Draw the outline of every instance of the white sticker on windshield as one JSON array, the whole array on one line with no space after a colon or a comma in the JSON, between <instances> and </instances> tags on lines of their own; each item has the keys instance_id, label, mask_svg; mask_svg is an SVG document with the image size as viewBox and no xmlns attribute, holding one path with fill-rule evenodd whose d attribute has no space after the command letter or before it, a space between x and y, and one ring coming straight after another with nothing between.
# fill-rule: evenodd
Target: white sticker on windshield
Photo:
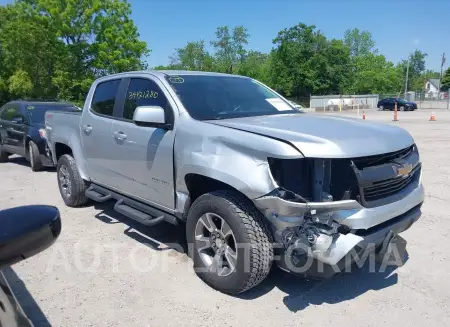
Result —
<instances>
[{"instance_id":1,"label":"white sticker on windshield","mask_svg":"<svg viewBox=\"0 0 450 327\"><path fill-rule=\"evenodd\" d=\"M267 101L279 111L283 111L294 110L289 105L282 100L278 98L270 98L265 100Z\"/></svg>"}]
</instances>

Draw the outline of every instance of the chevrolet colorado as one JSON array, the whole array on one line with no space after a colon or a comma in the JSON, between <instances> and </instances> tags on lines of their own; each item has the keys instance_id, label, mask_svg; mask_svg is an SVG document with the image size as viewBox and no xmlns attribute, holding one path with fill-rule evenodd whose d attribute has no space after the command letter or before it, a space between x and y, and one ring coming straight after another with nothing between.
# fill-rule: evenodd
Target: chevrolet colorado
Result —
<instances>
[{"instance_id":1,"label":"chevrolet colorado","mask_svg":"<svg viewBox=\"0 0 450 327\"><path fill-rule=\"evenodd\" d=\"M214 73L178 71L147 71L122 73L100 78L93 83L81 112L46 112L46 132L53 159L57 167L58 184L63 199L68 206L76 207L87 203L89 199L100 202L113 200L116 211L150 227L164 221L175 224L185 223L189 251L197 274L210 286L224 293L235 294L246 291L260 283L269 273L273 262L286 271L314 277L330 277L352 256L375 244L374 252L382 253L398 233L407 229L420 217L424 194L421 178L421 164L417 147L409 133L399 127L357 119L301 112L280 95L258 81L246 77ZM314 262L305 269L305 262Z\"/></svg>"}]
</instances>

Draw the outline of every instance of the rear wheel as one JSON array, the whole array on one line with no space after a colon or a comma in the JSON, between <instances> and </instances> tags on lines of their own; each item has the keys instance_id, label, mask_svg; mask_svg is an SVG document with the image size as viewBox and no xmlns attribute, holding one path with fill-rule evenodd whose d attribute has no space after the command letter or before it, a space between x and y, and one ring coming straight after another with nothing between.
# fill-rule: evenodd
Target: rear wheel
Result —
<instances>
[{"instance_id":1,"label":"rear wheel","mask_svg":"<svg viewBox=\"0 0 450 327\"><path fill-rule=\"evenodd\" d=\"M42 169L42 162L40 158L39 150L36 144L32 141L31 142L30 140L28 149L30 164L32 171L38 171Z\"/></svg>"},{"instance_id":2,"label":"rear wheel","mask_svg":"<svg viewBox=\"0 0 450 327\"><path fill-rule=\"evenodd\" d=\"M379 110L382 111L384 110L384 106L382 104L380 107L379 105Z\"/></svg>"},{"instance_id":3,"label":"rear wheel","mask_svg":"<svg viewBox=\"0 0 450 327\"><path fill-rule=\"evenodd\" d=\"M190 254L194 262L194 266L197 274L206 284L219 291L229 294L236 294L247 291L257 285L265 279L270 271L273 259L272 237L266 225L262 215L249 200L236 192L227 190L223 190L204 194L194 201L188 215L186 231Z\"/></svg>"},{"instance_id":4,"label":"rear wheel","mask_svg":"<svg viewBox=\"0 0 450 327\"><path fill-rule=\"evenodd\" d=\"M60 157L57 164L57 169L58 183L61 195L66 205L70 207L77 207L85 204L89 201L85 194L87 187L87 182L82 179L78 171L74 158L70 155L67 154Z\"/></svg>"}]
</instances>

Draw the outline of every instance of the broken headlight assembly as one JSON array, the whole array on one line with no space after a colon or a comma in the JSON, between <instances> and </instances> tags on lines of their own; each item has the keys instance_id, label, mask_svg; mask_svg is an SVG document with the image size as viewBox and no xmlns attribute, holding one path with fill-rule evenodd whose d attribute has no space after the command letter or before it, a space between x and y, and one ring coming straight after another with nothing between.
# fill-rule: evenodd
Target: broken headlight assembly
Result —
<instances>
[{"instance_id":1,"label":"broken headlight assembly","mask_svg":"<svg viewBox=\"0 0 450 327\"><path fill-rule=\"evenodd\" d=\"M295 194L303 198L309 202L323 202L345 200L353 199L357 200L358 192L358 187L356 177L352 167L350 159L320 159L314 158L286 159L268 158L270 168L272 176L279 187Z\"/></svg>"}]
</instances>

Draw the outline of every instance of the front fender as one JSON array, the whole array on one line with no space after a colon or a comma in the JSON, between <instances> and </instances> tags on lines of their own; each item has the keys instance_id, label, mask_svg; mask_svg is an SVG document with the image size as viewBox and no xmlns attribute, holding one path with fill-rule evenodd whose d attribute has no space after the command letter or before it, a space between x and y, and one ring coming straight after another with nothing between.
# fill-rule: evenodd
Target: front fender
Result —
<instances>
[{"instance_id":1,"label":"front fender","mask_svg":"<svg viewBox=\"0 0 450 327\"><path fill-rule=\"evenodd\" d=\"M284 158L302 158L301 153L291 145L271 138L243 131L199 121L189 120L184 120L177 130L174 149L175 156L176 190L178 195L187 195L188 191L185 179L186 174L196 174L215 179L236 189L252 200L268 193L278 186L272 177L267 157ZM178 202L177 207L183 204Z\"/></svg>"}]
</instances>

